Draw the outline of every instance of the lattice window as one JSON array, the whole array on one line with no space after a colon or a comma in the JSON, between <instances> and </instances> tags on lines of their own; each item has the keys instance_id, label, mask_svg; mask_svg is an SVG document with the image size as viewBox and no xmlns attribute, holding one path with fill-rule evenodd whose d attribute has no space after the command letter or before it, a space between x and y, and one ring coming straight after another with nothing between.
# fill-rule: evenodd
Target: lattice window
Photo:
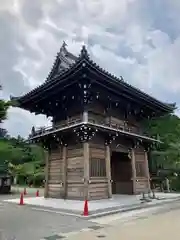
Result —
<instances>
[{"instance_id":1,"label":"lattice window","mask_svg":"<svg viewBox=\"0 0 180 240\"><path fill-rule=\"evenodd\" d=\"M94 158L90 160L90 177L106 177L106 164L105 159L98 159Z\"/></svg>"},{"instance_id":2,"label":"lattice window","mask_svg":"<svg viewBox=\"0 0 180 240\"><path fill-rule=\"evenodd\" d=\"M139 177L145 177L145 171L144 166L144 162L136 162L136 176Z\"/></svg>"}]
</instances>

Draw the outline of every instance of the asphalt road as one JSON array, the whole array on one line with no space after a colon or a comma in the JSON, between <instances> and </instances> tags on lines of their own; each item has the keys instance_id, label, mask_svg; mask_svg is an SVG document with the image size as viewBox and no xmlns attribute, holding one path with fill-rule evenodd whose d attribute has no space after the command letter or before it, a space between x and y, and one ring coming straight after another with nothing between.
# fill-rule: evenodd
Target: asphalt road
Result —
<instances>
[{"instance_id":1,"label":"asphalt road","mask_svg":"<svg viewBox=\"0 0 180 240\"><path fill-rule=\"evenodd\" d=\"M72 216L64 216L60 214L49 212L34 210L29 206L24 205L22 206L12 203L3 202L4 199L11 198L16 198L20 195L0 195L0 230L3 236L2 240L6 239L10 240L14 239L21 240L38 240L43 239L54 240L58 239L56 235L69 232L76 231L89 227L96 225L97 224Z\"/></svg>"},{"instance_id":2,"label":"asphalt road","mask_svg":"<svg viewBox=\"0 0 180 240\"><path fill-rule=\"evenodd\" d=\"M52 212L45 212L40 210L36 210L31 207L26 205L20 207L18 204L3 202L4 199L13 198L17 198L20 194L16 195L0 195L0 229L2 233L3 240L38 240L42 239L53 240L63 239L60 238L63 234L75 231L79 231L85 228L95 228L100 226L103 227L110 226L112 222L116 222L116 226L122 226L128 221L137 221L137 219L146 219L152 217L152 215L162 215L169 212L176 212L180 207L180 201L169 204L159 207L154 208L149 210L134 211L134 215L131 213L127 213L102 218L99 220L87 220L78 218L74 216L65 216L61 214ZM112 219L115 218L115 221Z\"/></svg>"}]
</instances>

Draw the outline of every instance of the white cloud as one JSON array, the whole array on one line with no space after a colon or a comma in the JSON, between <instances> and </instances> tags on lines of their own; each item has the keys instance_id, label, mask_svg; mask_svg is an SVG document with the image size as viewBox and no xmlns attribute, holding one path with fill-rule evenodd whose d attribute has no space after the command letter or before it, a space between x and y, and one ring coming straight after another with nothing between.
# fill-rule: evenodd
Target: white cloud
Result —
<instances>
[{"instance_id":1,"label":"white cloud","mask_svg":"<svg viewBox=\"0 0 180 240\"><path fill-rule=\"evenodd\" d=\"M45 116L41 115L37 116L27 111L17 108L11 108L8 110L8 114L9 120L4 122L4 127L8 129L10 133L14 136L20 135L25 137L29 137L28 136L30 133L32 126L34 126L37 128L43 126L47 127L51 125L51 121L46 118Z\"/></svg>"},{"instance_id":2,"label":"white cloud","mask_svg":"<svg viewBox=\"0 0 180 240\"><path fill-rule=\"evenodd\" d=\"M9 94L19 95L26 92L43 82L52 66L53 60L63 40L67 41L70 51L76 54L79 53L82 42L88 43L88 48L92 56L100 65L118 76L122 75L126 81L165 101L180 103L180 84L179 80L180 72L179 68L180 52L180 27L179 22L180 6L179 1L159 0L122 0L118 2L115 0L59 0L50 1L46 0L42 1L38 0L32 3L27 0L11 0L3 2L0 7L0 18L1 30L4 26L4 33L2 39L0 39L0 78L4 88L3 95L6 99ZM18 109L9 111L9 119L5 124L11 134L16 135L20 133L25 136L28 132L33 124L43 125L46 121L45 117L39 117ZM21 127L13 127L19 123L23 123Z\"/></svg>"}]
</instances>

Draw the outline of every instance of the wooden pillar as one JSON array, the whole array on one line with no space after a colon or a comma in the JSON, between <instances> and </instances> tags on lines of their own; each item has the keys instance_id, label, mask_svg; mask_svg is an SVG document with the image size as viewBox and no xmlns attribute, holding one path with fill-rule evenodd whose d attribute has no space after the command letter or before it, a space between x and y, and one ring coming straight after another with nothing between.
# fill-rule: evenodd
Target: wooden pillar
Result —
<instances>
[{"instance_id":1,"label":"wooden pillar","mask_svg":"<svg viewBox=\"0 0 180 240\"><path fill-rule=\"evenodd\" d=\"M48 187L49 173L49 161L50 153L48 149L48 152L46 154L46 159L45 163L46 161L45 172L45 185L44 194L44 198L47 198L48 196Z\"/></svg>"},{"instance_id":2,"label":"wooden pillar","mask_svg":"<svg viewBox=\"0 0 180 240\"><path fill-rule=\"evenodd\" d=\"M88 188L89 184L89 144L88 142L84 142L83 144L84 160L84 196L85 200L88 200L89 196L89 186Z\"/></svg>"},{"instance_id":3,"label":"wooden pillar","mask_svg":"<svg viewBox=\"0 0 180 240\"><path fill-rule=\"evenodd\" d=\"M112 196L112 190L111 175L111 166L110 159L111 161L110 157L111 158L110 150L110 146L108 145L105 146L106 156L105 154L106 158L106 175L108 182L108 197L111 198Z\"/></svg>"},{"instance_id":4,"label":"wooden pillar","mask_svg":"<svg viewBox=\"0 0 180 240\"><path fill-rule=\"evenodd\" d=\"M84 111L83 112L83 122L87 123L88 121L88 111L86 110Z\"/></svg>"},{"instance_id":5,"label":"wooden pillar","mask_svg":"<svg viewBox=\"0 0 180 240\"><path fill-rule=\"evenodd\" d=\"M150 181L149 167L148 162L148 155L146 150L145 152L145 162L144 167L145 165L145 171L146 177L148 182L147 183L149 192L151 190Z\"/></svg>"},{"instance_id":6,"label":"wooden pillar","mask_svg":"<svg viewBox=\"0 0 180 240\"><path fill-rule=\"evenodd\" d=\"M132 148L131 155L131 159L132 173L133 188L133 192L135 195L136 191L136 165L135 152L134 148Z\"/></svg>"},{"instance_id":7,"label":"wooden pillar","mask_svg":"<svg viewBox=\"0 0 180 240\"><path fill-rule=\"evenodd\" d=\"M63 193L64 196L62 197L66 198L67 196L67 146L64 145L62 148L62 152L63 164L63 182L64 194Z\"/></svg>"}]
</instances>

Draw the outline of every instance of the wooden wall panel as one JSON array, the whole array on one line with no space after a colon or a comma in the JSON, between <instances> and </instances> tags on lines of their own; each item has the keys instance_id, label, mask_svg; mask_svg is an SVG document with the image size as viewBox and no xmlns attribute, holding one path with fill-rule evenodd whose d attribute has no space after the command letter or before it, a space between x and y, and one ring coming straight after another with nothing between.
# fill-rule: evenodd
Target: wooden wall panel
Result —
<instances>
[{"instance_id":1,"label":"wooden wall panel","mask_svg":"<svg viewBox=\"0 0 180 240\"><path fill-rule=\"evenodd\" d=\"M88 109L88 121L96 124L104 124L105 122L106 116L104 106L98 101L93 102L90 106L89 104L87 111Z\"/></svg>"},{"instance_id":2,"label":"wooden wall panel","mask_svg":"<svg viewBox=\"0 0 180 240\"><path fill-rule=\"evenodd\" d=\"M70 199L78 199L83 200L84 198L84 184L83 182L81 183L68 183L67 188L67 198Z\"/></svg>"},{"instance_id":3,"label":"wooden wall panel","mask_svg":"<svg viewBox=\"0 0 180 240\"><path fill-rule=\"evenodd\" d=\"M146 158L146 152L144 150L143 146L138 146L135 150L134 152L135 156L136 174L136 181L135 186L136 184L136 194L139 194L143 192L147 193L150 189L149 180L149 175L146 168L147 167L146 164L147 159Z\"/></svg>"},{"instance_id":4,"label":"wooden wall panel","mask_svg":"<svg viewBox=\"0 0 180 240\"><path fill-rule=\"evenodd\" d=\"M109 116L109 120L110 124L112 127L116 127L118 124L118 128L122 128L121 127L123 128L124 126L124 120L119 118L116 118L111 116L110 118Z\"/></svg>"},{"instance_id":5,"label":"wooden wall panel","mask_svg":"<svg viewBox=\"0 0 180 240\"><path fill-rule=\"evenodd\" d=\"M90 149L90 158L98 158L105 159L105 145L102 143L91 142L89 145Z\"/></svg>"},{"instance_id":6,"label":"wooden wall panel","mask_svg":"<svg viewBox=\"0 0 180 240\"><path fill-rule=\"evenodd\" d=\"M125 118L123 110L118 107L114 107L112 108L106 113L104 106L98 101L91 104L88 109L88 115L89 121L98 124L106 124L112 126L110 127L118 128L118 129L132 132L137 133L141 133L143 128L141 123L137 121L134 117L129 115L127 120L126 118Z\"/></svg>"},{"instance_id":7,"label":"wooden wall panel","mask_svg":"<svg viewBox=\"0 0 180 240\"><path fill-rule=\"evenodd\" d=\"M145 152L142 148L142 151L139 147L139 149L135 149L134 153L135 155L135 159L136 171L136 175L137 179L139 177L144 177L146 178L147 177L145 166L146 168L145 161L146 159Z\"/></svg>"},{"instance_id":8,"label":"wooden wall panel","mask_svg":"<svg viewBox=\"0 0 180 240\"><path fill-rule=\"evenodd\" d=\"M84 163L83 152L83 148L82 144L71 144L71 145L67 147L67 198L74 199L83 199L84 195L84 191L83 193L84 187L83 183L84 184L83 180L84 176Z\"/></svg>"},{"instance_id":9,"label":"wooden wall panel","mask_svg":"<svg viewBox=\"0 0 180 240\"><path fill-rule=\"evenodd\" d=\"M88 112L88 121L95 124L104 124L105 123L105 119L106 119L104 115L97 113L92 112Z\"/></svg>"},{"instance_id":10,"label":"wooden wall panel","mask_svg":"<svg viewBox=\"0 0 180 240\"><path fill-rule=\"evenodd\" d=\"M148 186L148 180L146 179L138 179L136 182L136 194L141 194L143 192L148 193L148 189L149 191Z\"/></svg>"},{"instance_id":11,"label":"wooden wall panel","mask_svg":"<svg viewBox=\"0 0 180 240\"><path fill-rule=\"evenodd\" d=\"M104 116L106 115L105 110L103 104L102 104L98 101L94 101L88 106L87 110L89 111L87 112L99 114L103 116Z\"/></svg>"},{"instance_id":12,"label":"wooden wall panel","mask_svg":"<svg viewBox=\"0 0 180 240\"><path fill-rule=\"evenodd\" d=\"M80 198L78 197L83 197L84 193L84 186L82 182L82 184L80 183L71 183L73 184L68 184L68 196L71 197L75 197Z\"/></svg>"},{"instance_id":13,"label":"wooden wall panel","mask_svg":"<svg viewBox=\"0 0 180 240\"><path fill-rule=\"evenodd\" d=\"M114 118L124 121L125 121L125 117L123 112L118 108L113 108L109 111L109 115L113 117Z\"/></svg>"},{"instance_id":14,"label":"wooden wall panel","mask_svg":"<svg viewBox=\"0 0 180 240\"><path fill-rule=\"evenodd\" d=\"M83 151L82 147L79 147L75 145L75 147L73 148L69 148L68 146L67 151L67 158L70 159L68 158L73 158L82 157L83 155Z\"/></svg>"},{"instance_id":15,"label":"wooden wall panel","mask_svg":"<svg viewBox=\"0 0 180 240\"><path fill-rule=\"evenodd\" d=\"M136 161L140 162L144 162L145 160L145 153L143 152L135 152L135 155Z\"/></svg>"},{"instance_id":16,"label":"wooden wall panel","mask_svg":"<svg viewBox=\"0 0 180 240\"><path fill-rule=\"evenodd\" d=\"M106 182L97 182L99 181L92 183L89 185L89 200L107 199L108 197L108 184L107 180Z\"/></svg>"},{"instance_id":17,"label":"wooden wall panel","mask_svg":"<svg viewBox=\"0 0 180 240\"><path fill-rule=\"evenodd\" d=\"M101 199L105 199L109 197L108 189L108 185L107 176L101 176L93 177L90 175L89 194L89 200ZM90 157L90 168L92 159L100 159L104 160L105 172L106 175L106 151L104 143L104 139L96 137L96 139L95 137L91 143L90 141L89 147L90 147L89 151Z\"/></svg>"},{"instance_id":18,"label":"wooden wall panel","mask_svg":"<svg viewBox=\"0 0 180 240\"><path fill-rule=\"evenodd\" d=\"M64 171L63 170L63 164L62 153L62 149L60 146L59 148L51 150L51 152L49 157L49 161L48 178L48 197L50 197L61 198L63 193L63 187L62 183Z\"/></svg>"}]
</instances>

